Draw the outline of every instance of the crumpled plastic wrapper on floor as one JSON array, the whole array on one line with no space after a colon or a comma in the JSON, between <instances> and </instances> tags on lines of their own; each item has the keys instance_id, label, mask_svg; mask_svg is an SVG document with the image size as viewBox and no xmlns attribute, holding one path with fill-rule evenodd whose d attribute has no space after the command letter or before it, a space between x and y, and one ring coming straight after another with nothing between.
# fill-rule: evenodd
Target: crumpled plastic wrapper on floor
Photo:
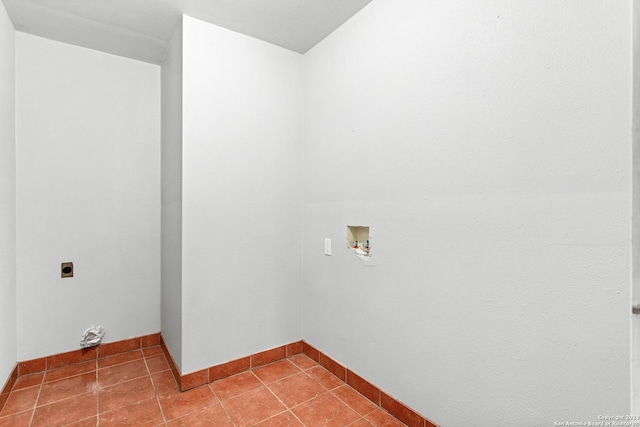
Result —
<instances>
[{"instance_id":1,"label":"crumpled plastic wrapper on floor","mask_svg":"<svg viewBox=\"0 0 640 427\"><path fill-rule=\"evenodd\" d=\"M100 344L105 333L103 326L94 326L96 327L89 328L83 333L82 338L80 344L81 348L87 348L96 346Z\"/></svg>"}]
</instances>

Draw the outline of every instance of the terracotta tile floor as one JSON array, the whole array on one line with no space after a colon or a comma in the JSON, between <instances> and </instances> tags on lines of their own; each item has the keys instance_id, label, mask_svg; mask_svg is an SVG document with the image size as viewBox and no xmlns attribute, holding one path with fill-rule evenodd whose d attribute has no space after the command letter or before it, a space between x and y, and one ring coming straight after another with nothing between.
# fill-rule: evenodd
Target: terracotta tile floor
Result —
<instances>
[{"instance_id":1,"label":"terracotta tile floor","mask_svg":"<svg viewBox=\"0 0 640 427\"><path fill-rule=\"evenodd\" d=\"M164 355L159 347L151 347L19 378L0 414L0 427L57 426L83 427L88 426L238 426L333 426L338 427L405 426L393 417L378 407L305 355L301 354L184 392L179 392Z\"/></svg>"}]
</instances>

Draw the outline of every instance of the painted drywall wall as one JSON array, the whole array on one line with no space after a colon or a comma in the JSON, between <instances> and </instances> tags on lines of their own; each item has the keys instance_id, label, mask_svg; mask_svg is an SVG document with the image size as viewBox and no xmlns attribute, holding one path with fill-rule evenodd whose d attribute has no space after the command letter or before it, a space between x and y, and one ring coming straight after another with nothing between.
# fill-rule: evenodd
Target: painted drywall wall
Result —
<instances>
[{"instance_id":1,"label":"painted drywall wall","mask_svg":"<svg viewBox=\"0 0 640 427\"><path fill-rule=\"evenodd\" d=\"M0 343L0 388L9 376L17 360L16 297L16 205L15 196L16 174L15 125L15 31L3 5L0 1L0 271L4 272L0 276Z\"/></svg>"},{"instance_id":2,"label":"painted drywall wall","mask_svg":"<svg viewBox=\"0 0 640 427\"><path fill-rule=\"evenodd\" d=\"M180 20L170 43L161 71L162 122L161 137L161 285L161 329L164 340L177 365L181 367L182 353L182 20Z\"/></svg>"},{"instance_id":3,"label":"painted drywall wall","mask_svg":"<svg viewBox=\"0 0 640 427\"><path fill-rule=\"evenodd\" d=\"M16 32L17 229L17 275L18 359L23 360L76 349L83 331L94 324L106 328L105 343L160 331L160 67ZM74 278L60 279L60 262L74 262Z\"/></svg>"},{"instance_id":4,"label":"painted drywall wall","mask_svg":"<svg viewBox=\"0 0 640 427\"><path fill-rule=\"evenodd\" d=\"M185 16L183 24L183 120L182 233L183 373L189 372L301 339L302 221L302 60L299 54Z\"/></svg>"},{"instance_id":5,"label":"painted drywall wall","mask_svg":"<svg viewBox=\"0 0 640 427\"><path fill-rule=\"evenodd\" d=\"M632 242L640 242L640 116L640 5L634 1L633 6L633 89L632 93L633 111L632 117L633 135L633 159L632 166L633 174L632 211L633 215L632 226ZM632 413L640 414L640 316L632 316L631 332L632 348L631 366L632 376ZM640 306L640 245L635 243L632 247L632 306Z\"/></svg>"},{"instance_id":6,"label":"painted drywall wall","mask_svg":"<svg viewBox=\"0 0 640 427\"><path fill-rule=\"evenodd\" d=\"M598 414L629 414L631 177L631 1L556 2L377 0L305 55L304 242L303 338L440 425L521 426L552 425L552 421L597 420ZM372 266L365 266L342 246L348 225L370 225L373 242ZM332 257L323 256L324 237L336 241Z\"/></svg>"}]
</instances>

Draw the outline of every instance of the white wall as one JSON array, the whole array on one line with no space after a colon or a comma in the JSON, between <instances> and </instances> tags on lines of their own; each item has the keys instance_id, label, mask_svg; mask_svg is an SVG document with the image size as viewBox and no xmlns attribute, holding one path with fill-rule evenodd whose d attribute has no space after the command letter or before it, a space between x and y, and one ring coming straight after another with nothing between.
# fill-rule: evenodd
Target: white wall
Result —
<instances>
[{"instance_id":1,"label":"white wall","mask_svg":"<svg viewBox=\"0 0 640 427\"><path fill-rule=\"evenodd\" d=\"M76 349L85 328L98 324L106 328L105 343L160 331L160 67L21 33L16 33L17 263L18 359L23 360ZM75 278L60 279L60 262L74 261Z\"/></svg>"},{"instance_id":2,"label":"white wall","mask_svg":"<svg viewBox=\"0 0 640 427\"><path fill-rule=\"evenodd\" d=\"M629 414L629 333L630 257L631 1L557 2L377 0L305 55L304 244L303 337L309 342L441 425L536 426L571 420L596 420L599 414ZM371 226L374 266L366 267L343 246L347 225ZM333 238L333 257L323 256L323 238Z\"/></svg>"},{"instance_id":3,"label":"white wall","mask_svg":"<svg viewBox=\"0 0 640 427\"><path fill-rule=\"evenodd\" d=\"M161 172L161 198L162 202L161 231L161 328L164 341L178 366L182 365L182 164L182 20L175 31L161 70L162 123Z\"/></svg>"},{"instance_id":4,"label":"white wall","mask_svg":"<svg viewBox=\"0 0 640 427\"><path fill-rule=\"evenodd\" d=\"M183 349L182 372L185 373L301 339L302 219L302 114L301 55L191 18L184 17L183 52L183 199L182 225Z\"/></svg>"},{"instance_id":5,"label":"white wall","mask_svg":"<svg viewBox=\"0 0 640 427\"><path fill-rule=\"evenodd\" d=\"M0 384L1 388L16 364L17 344L16 313L16 203L15 194L16 172L15 129L15 49L14 45L15 33L4 6L0 1L0 272L0 326Z\"/></svg>"},{"instance_id":6,"label":"white wall","mask_svg":"<svg viewBox=\"0 0 640 427\"><path fill-rule=\"evenodd\" d=\"M632 165L633 173L633 192L632 203L633 209L632 242L640 242L640 116L640 5L634 1L633 6L633 121L633 161ZM632 413L636 414L640 413L640 316L632 316L632 355L631 359L632 381ZM632 302L634 306L640 305L640 244L633 244L632 249Z\"/></svg>"}]
</instances>

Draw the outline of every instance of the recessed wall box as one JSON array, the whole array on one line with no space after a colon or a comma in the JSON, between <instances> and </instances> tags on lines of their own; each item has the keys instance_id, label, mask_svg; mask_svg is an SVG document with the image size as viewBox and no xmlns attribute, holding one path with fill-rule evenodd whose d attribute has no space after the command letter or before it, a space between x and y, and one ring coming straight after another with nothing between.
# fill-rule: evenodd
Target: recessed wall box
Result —
<instances>
[{"instance_id":1,"label":"recessed wall box","mask_svg":"<svg viewBox=\"0 0 640 427\"><path fill-rule=\"evenodd\" d=\"M368 226L347 226L347 247L357 252L361 252L365 254L369 254L371 247L369 228Z\"/></svg>"},{"instance_id":2,"label":"recessed wall box","mask_svg":"<svg viewBox=\"0 0 640 427\"><path fill-rule=\"evenodd\" d=\"M73 277L73 263L71 262L63 262L61 265L61 277L64 278Z\"/></svg>"}]
</instances>

